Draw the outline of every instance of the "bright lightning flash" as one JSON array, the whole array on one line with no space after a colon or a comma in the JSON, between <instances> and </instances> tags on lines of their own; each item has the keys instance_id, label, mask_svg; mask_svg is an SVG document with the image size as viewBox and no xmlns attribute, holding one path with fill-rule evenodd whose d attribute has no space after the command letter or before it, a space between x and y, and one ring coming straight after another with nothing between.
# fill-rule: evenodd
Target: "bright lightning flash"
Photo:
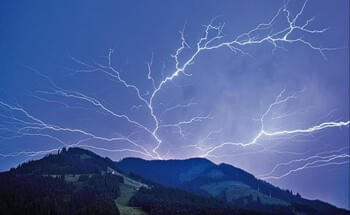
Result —
<instances>
[{"instance_id":1,"label":"bright lightning flash","mask_svg":"<svg viewBox=\"0 0 350 215\"><path fill-rule=\"evenodd\" d=\"M160 129L177 128L181 137L185 135L184 129L197 123L202 123L215 118L207 113L193 116L189 118L170 123L163 123L162 117L179 108L190 108L197 103L193 101L187 104L180 104L157 111L155 100L161 91L166 91L165 86L181 75L192 76L187 71L200 54L222 48L227 48L237 54L250 55L245 51L245 47L266 44L271 44L274 52L284 44L301 44L321 54L322 58L326 58L326 52L335 49L321 47L303 38L293 36L294 32L298 32L298 35L318 35L324 33L328 28L313 29L308 26L315 19L300 20L308 1L305 2L293 18L287 4L283 5L268 22L259 24L250 30L230 39L223 35L224 24L215 25L213 19L210 24L204 26L204 33L192 46L185 40L185 28L180 32L181 44L171 56L174 61L175 66L170 73L159 81L153 77L152 67L154 59L153 52L150 62L146 63L147 69L147 80L152 86L148 93L142 92L139 87L124 79L119 71L112 63L113 50L108 51L107 62L103 64L97 63L89 64L75 58L71 59L85 68L74 72L76 73L100 73L116 81L117 84L122 86L133 94L139 102L130 107L131 111L145 108L152 121L152 126L147 126L136 119L131 115L114 111L105 104L103 100L83 93L62 88L53 82L49 77L37 72L40 76L48 81L51 86L50 90L36 91L34 97L45 102L53 102L63 105L68 109L73 108L83 108L71 106L60 100L51 100L47 97L54 96L63 100L78 101L86 104L84 108L108 115L115 119L133 126L135 131L149 137L153 140L151 149L147 149L143 143L138 143L134 137L134 133L123 136L109 137L98 135L92 131L61 126L55 123L47 122L32 114L24 108L18 105L12 105L4 101L0 101L0 108L3 112L0 116L1 121L0 130L7 133L0 138L6 140L31 136L38 136L48 138L57 142L62 146L79 146L112 152L132 152L150 158L163 159L158 150L165 141L160 136ZM349 121L333 121L325 122L306 128L291 130L267 131L264 124L266 117L274 107L296 98L296 95L284 96L284 89L261 116L259 120L261 129L249 142L227 142L211 147L204 147L202 142L198 145L191 145L187 147L196 147L203 153L202 157L216 156L212 154L220 148L231 145L245 147L258 144L259 140L264 136L270 137L303 134L307 134L328 128L345 126L349 126ZM121 142L129 144L132 148L110 149L83 144L90 140L97 140L107 142ZM341 156L346 156L342 154L331 157L319 157L319 161L306 164L303 168L312 168L332 163ZM58 149L39 151L25 151L10 153L1 153L0 156L7 157L24 155L33 156L50 152ZM52 133L63 135L68 134L75 134L78 138L76 143L68 144ZM187 57L183 53L185 49L191 49L192 54ZM277 23L285 23L283 27L277 27ZM209 138L216 131L212 131L205 139ZM289 174L280 177L281 178Z\"/></svg>"}]
</instances>

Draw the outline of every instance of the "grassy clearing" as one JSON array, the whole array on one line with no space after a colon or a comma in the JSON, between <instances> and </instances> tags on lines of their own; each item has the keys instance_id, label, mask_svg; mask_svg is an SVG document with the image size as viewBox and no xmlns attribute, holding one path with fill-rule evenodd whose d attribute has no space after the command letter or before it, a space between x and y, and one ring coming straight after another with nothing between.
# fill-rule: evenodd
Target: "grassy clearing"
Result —
<instances>
[{"instance_id":1,"label":"grassy clearing","mask_svg":"<svg viewBox=\"0 0 350 215\"><path fill-rule=\"evenodd\" d=\"M121 215L147 215L141 208L129 207L128 204L129 201L132 196L137 192L137 188L134 187L127 184L121 184L120 188L121 194L116 200L116 204L119 209Z\"/></svg>"}]
</instances>

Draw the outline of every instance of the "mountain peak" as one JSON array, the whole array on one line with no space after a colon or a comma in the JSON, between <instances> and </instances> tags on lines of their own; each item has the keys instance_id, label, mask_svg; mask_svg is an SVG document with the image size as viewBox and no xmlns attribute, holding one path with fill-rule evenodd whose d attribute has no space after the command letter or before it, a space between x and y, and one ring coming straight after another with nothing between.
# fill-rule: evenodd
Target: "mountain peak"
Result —
<instances>
[{"instance_id":1,"label":"mountain peak","mask_svg":"<svg viewBox=\"0 0 350 215\"><path fill-rule=\"evenodd\" d=\"M205 158L194 157L185 159L167 159L147 160L137 157L127 157L122 159L118 162L129 161L135 161L152 162L185 162L202 163L209 163L214 164L213 162Z\"/></svg>"},{"instance_id":2,"label":"mountain peak","mask_svg":"<svg viewBox=\"0 0 350 215\"><path fill-rule=\"evenodd\" d=\"M68 149L64 148L58 151L57 154L50 154L39 160L31 161L21 164L17 168L12 170L18 173L48 174L80 174L99 173L102 171L106 171L108 167L111 168L115 168L114 162L108 158L103 158L96 154L90 151L80 148L73 147Z\"/></svg>"}]
</instances>

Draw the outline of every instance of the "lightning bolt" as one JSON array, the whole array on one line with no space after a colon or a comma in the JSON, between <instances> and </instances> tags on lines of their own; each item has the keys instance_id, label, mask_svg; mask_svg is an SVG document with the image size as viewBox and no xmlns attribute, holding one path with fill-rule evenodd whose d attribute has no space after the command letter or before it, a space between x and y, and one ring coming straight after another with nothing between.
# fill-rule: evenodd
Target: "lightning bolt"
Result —
<instances>
[{"instance_id":1,"label":"lightning bolt","mask_svg":"<svg viewBox=\"0 0 350 215\"><path fill-rule=\"evenodd\" d=\"M0 115L5 120L1 122L5 125L0 129L9 132L9 136L2 136L3 139L19 138L32 135L49 138L64 146L80 146L112 152L131 152L152 158L163 159L158 151L164 141L160 136L159 130L169 128L178 128L180 137L184 135L183 127L215 118L209 115L198 115L188 119L180 119L176 122L166 123L162 120L164 116L179 108L189 108L197 104L191 101L187 104L179 104L161 111L156 111L158 103L156 101L160 92L165 91L165 87L181 75L190 77L188 70L200 54L222 48L227 48L235 54L250 55L244 48L265 44L272 44L272 52L279 48L283 48L282 44L301 44L319 53L322 57L326 59L326 52L336 49L321 47L301 37L292 36L295 31L307 35L318 35L324 33L328 28L313 29L308 26L314 19L300 20L308 1L305 2L293 18L286 2L268 22L259 24L248 31L242 33L235 37L224 36L223 32L225 24L215 24L215 18L208 25L204 25L203 35L192 45L185 40L185 26L180 32L180 45L171 56L176 66L170 72L159 80L154 78L152 68L154 57L153 52L150 62L146 62L146 80L150 83L151 89L145 93L136 85L123 78L121 73L112 63L114 50L110 49L106 57L107 62L89 64L73 57L72 60L83 67L83 69L75 70L72 75L84 73L101 73L118 84L129 90L136 98L139 103L132 105L131 110L144 108L151 117L153 124L149 127L126 113L120 113L112 110L100 99L87 94L62 88L57 85L48 77L36 71L42 77L50 83L52 89L36 91L34 97L45 102L54 102L67 108L84 108L111 116L115 119L131 125L153 139L152 149L148 149L134 140L132 135L113 137L107 137L98 135L93 132L77 128L70 128L47 122L33 115L22 107L0 101L0 107L9 115ZM203 141L188 147L194 147L205 153L201 157L215 156L213 152L222 147L231 145L245 147L259 144L259 140L264 136L273 137L307 134L328 128L348 126L350 121L327 121L307 128L290 130L267 131L264 124L266 118L275 106L285 103L296 98L296 95L284 96L284 89L261 116L259 120L261 128L257 135L248 142L226 142L212 147L203 146L205 141L214 133L209 133ZM112 149L89 145L83 143L90 140L98 140L108 142L125 142L134 148ZM76 144L67 144L59 138L44 131L76 134L79 139ZM64 102L47 99L48 95L81 102L90 106L88 107L72 106ZM24 155L36 155L50 152L57 149L35 152L27 151L0 155L4 157ZM192 54L188 56L183 54L186 49L190 49ZM277 23L285 23L283 27L277 25ZM314 167L318 163L312 164L308 168Z\"/></svg>"},{"instance_id":2,"label":"lightning bolt","mask_svg":"<svg viewBox=\"0 0 350 215\"><path fill-rule=\"evenodd\" d=\"M288 96L283 96L285 90L284 88L277 96L274 102L270 104L265 112L261 116L259 120L260 124L260 129L257 134L257 135L253 137L251 141L247 142L225 142L221 144L215 146L206 151L201 157L207 157L211 155L215 151L225 146L233 146L246 147L254 145L259 144L259 140L264 136L268 136L268 137L288 135L305 134L309 134L321 130L328 128L338 127L349 126L350 121L324 122L321 123L308 128L301 129L287 130L273 131L273 132L265 130L265 119L271 112L274 107L285 103L293 99L297 99L296 94Z\"/></svg>"},{"instance_id":3,"label":"lightning bolt","mask_svg":"<svg viewBox=\"0 0 350 215\"><path fill-rule=\"evenodd\" d=\"M319 156L312 156L307 158L296 160L291 161L286 163L282 163L278 165L270 172L265 176L261 176L261 178L265 180L272 179L281 179L291 174L302 170L327 166L332 165L339 165L348 164L349 162L350 155L348 154L334 154L336 155L326 156L325 157ZM302 166L294 169L292 169L287 172L283 174L278 176L274 176L272 175L277 168L281 166L289 165L295 162L306 161L311 160L317 158L317 160L309 162L308 162ZM347 160L343 161L337 161L339 162L333 161L342 158L347 158Z\"/></svg>"},{"instance_id":4,"label":"lightning bolt","mask_svg":"<svg viewBox=\"0 0 350 215\"><path fill-rule=\"evenodd\" d=\"M338 154L334 154L326 156L322 156L322 154L337 153L349 148L350 147L343 147L343 148L336 150L324 152L322 153L304 158L292 160L288 162L280 163L273 167L273 168L270 172L263 174L257 176L257 177L261 177L263 178L267 176L272 175L278 168L291 165L295 163L303 162L316 159L322 160L331 158L335 158L340 155ZM345 154L340 154L343 155Z\"/></svg>"},{"instance_id":5,"label":"lightning bolt","mask_svg":"<svg viewBox=\"0 0 350 215\"><path fill-rule=\"evenodd\" d=\"M171 107L166 108L160 115L162 117L164 115L169 114L167 113L178 109L185 108L189 108L195 105L197 105L197 104L195 101L194 103L192 98L191 101L189 103L183 104L178 104Z\"/></svg>"},{"instance_id":6,"label":"lightning bolt","mask_svg":"<svg viewBox=\"0 0 350 215\"><path fill-rule=\"evenodd\" d=\"M212 117L208 115L209 116L198 116L194 117L189 120L185 121L181 121L173 124L164 124L159 126L159 128L175 127L178 128L181 136L184 136L183 127L184 125L188 125L192 124L196 122L201 122L205 120L212 119L214 118Z\"/></svg>"},{"instance_id":7,"label":"lightning bolt","mask_svg":"<svg viewBox=\"0 0 350 215\"><path fill-rule=\"evenodd\" d=\"M90 138L109 142L124 141L129 143L143 150L144 151L131 150L127 150L137 152L150 157L154 158L142 145L138 144L128 137L113 137L111 138L99 136L87 131L81 130L81 129L61 127L60 126L47 123L35 117L22 108L10 105L0 101L0 106L10 111L14 112L18 112L24 114L28 120L22 120L15 117L9 117L16 123L20 123L21 126L17 128L16 133L17 134L10 137L11 139L26 136L32 135L49 137L50 138L58 141L66 146L63 141L51 135L47 134L37 133L33 133L33 131L38 131L49 130L57 132L68 132L77 133L81 135L86 136ZM29 154L33 154L30 152L20 152L15 155ZM14 156L14 154L10 154L10 156ZM7 155L1 154L5 157Z\"/></svg>"}]
</instances>

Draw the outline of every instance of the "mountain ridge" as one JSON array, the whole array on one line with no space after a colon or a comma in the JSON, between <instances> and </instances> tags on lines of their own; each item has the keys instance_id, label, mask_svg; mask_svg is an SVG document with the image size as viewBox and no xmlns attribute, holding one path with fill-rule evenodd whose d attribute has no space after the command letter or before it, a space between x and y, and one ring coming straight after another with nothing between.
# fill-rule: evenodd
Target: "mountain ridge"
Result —
<instances>
[{"instance_id":1,"label":"mountain ridge","mask_svg":"<svg viewBox=\"0 0 350 215\"><path fill-rule=\"evenodd\" d=\"M231 203L236 206L244 204L246 209L251 206L246 202L250 202L275 207L297 205L296 207L300 207L304 206L311 210L313 209L322 211L331 211L337 207L317 199L315 200L310 200L302 198L300 194L294 194L288 190L283 190L265 181L259 179L244 170L225 163L216 164L205 158L193 158L181 160L177 159L165 160L146 160L139 158L125 158L115 163L117 167L123 171L139 175L144 178L158 183L165 186L173 187L183 189L204 196L213 196L218 199ZM201 164L193 169L193 163Z\"/></svg>"},{"instance_id":2,"label":"mountain ridge","mask_svg":"<svg viewBox=\"0 0 350 215\"><path fill-rule=\"evenodd\" d=\"M102 157L88 150L79 148L64 148L55 154L48 154L42 159L31 161L21 164L7 172L0 173L0 211L7 211L7 214L25 214L24 211L31 211L27 214L47 214L49 210L61 215L72 214L96 214L127 215L131 214L150 215L189 215L204 214L213 215L246 214L275 215L280 214L289 215L298 214L312 215L341 214L350 214L350 211L343 210L322 201L303 199L300 195L284 190L258 179L253 175L241 169L225 163L216 164L206 158L198 158L163 160L146 160L139 158L125 158L116 162L106 157ZM20 193L25 193L24 197Z\"/></svg>"}]
</instances>

